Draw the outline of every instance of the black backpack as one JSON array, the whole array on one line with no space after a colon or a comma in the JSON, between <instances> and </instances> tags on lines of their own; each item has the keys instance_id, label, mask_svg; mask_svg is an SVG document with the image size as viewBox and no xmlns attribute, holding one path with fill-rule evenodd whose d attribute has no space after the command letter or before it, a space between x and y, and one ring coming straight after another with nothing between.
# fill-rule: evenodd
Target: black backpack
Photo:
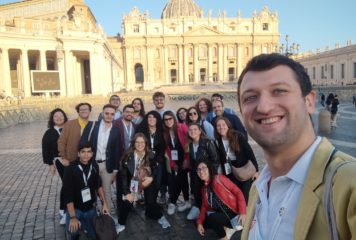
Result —
<instances>
[{"instance_id":1,"label":"black backpack","mask_svg":"<svg viewBox=\"0 0 356 240\"><path fill-rule=\"evenodd\" d=\"M93 218L93 225L96 232L96 236L97 240L115 240L117 236L115 225L115 224L114 220L108 215L102 214L98 216Z\"/></svg>"}]
</instances>

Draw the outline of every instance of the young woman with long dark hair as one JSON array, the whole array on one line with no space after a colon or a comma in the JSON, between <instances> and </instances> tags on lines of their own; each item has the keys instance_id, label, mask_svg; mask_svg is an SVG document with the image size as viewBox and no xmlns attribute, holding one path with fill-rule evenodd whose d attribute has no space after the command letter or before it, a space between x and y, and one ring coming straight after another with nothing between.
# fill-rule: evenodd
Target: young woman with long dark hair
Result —
<instances>
[{"instance_id":1,"label":"young woman with long dark hair","mask_svg":"<svg viewBox=\"0 0 356 240\"><path fill-rule=\"evenodd\" d=\"M166 111L163 116L164 126L164 137L166 144L166 155L169 160L168 186L169 194L168 215L174 214L176 207L176 203L179 196L182 191L183 195L185 201L183 205L179 206L178 210L183 211L190 208L189 195L188 173L189 165L189 154L184 152L184 148L186 144L187 135L188 131L188 127L184 124L178 123L172 111Z\"/></svg>"}]
</instances>

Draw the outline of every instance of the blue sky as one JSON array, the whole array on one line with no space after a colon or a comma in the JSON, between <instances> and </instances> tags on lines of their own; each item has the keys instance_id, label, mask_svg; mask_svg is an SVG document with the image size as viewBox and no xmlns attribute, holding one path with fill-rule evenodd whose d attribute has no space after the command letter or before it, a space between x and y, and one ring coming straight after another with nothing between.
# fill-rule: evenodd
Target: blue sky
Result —
<instances>
[{"instance_id":1,"label":"blue sky","mask_svg":"<svg viewBox=\"0 0 356 240\"><path fill-rule=\"evenodd\" d=\"M314 51L318 48L324 50L326 46L333 48L337 42L342 46L345 46L348 39L352 40L353 44L356 44L356 0L331 0L327 1L323 0L221 0L194 0L203 9L206 15L210 8L213 12L213 16L217 15L219 9L226 10L229 17L235 16L240 9L242 17L251 17L254 10L260 11L264 6L268 6L271 11L277 11L279 15L279 29L282 37L281 43L285 42L284 37L287 33L289 36L289 43L298 43L301 47L301 51L307 51L310 49ZM85 0L91 9L99 23L103 26L106 33L110 36L115 35L121 31L121 19L123 15L129 13L134 6L138 7L142 12L148 10L150 14L151 18L159 18L164 7L169 0ZM16 1L0 0L0 4Z\"/></svg>"}]
</instances>

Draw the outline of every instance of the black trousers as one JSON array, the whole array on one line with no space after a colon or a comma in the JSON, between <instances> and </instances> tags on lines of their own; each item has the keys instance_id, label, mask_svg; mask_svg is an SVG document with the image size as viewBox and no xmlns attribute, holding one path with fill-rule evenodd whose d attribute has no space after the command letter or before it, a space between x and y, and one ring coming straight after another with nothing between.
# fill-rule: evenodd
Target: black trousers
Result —
<instances>
[{"instance_id":1,"label":"black trousers","mask_svg":"<svg viewBox=\"0 0 356 240\"><path fill-rule=\"evenodd\" d=\"M199 208L200 210L202 203L202 197L201 192L203 185L202 181L200 179L197 175L196 171L195 170L191 170L190 173L190 182L191 192L193 193L194 197L194 206Z\"/></svg>"},{"instance_id":2,"label":"black trousers","mask_svg":"<svg viewBox=\"0 0 356 240\"><path fill-rule=\"evenodd\" d=\"M189 190L188 177L188 173L187 171L182 169L178 169L177 171L173 170L171 172L168 176L168 186L170 199L170 203L176 204L176 202L181 192L183 192L183 196L185 201L189 201Z\"/></svg>"},{"instance_id":3,"label":"black trousers","mask_svg":"<svg viewBox=\"0 0 356 240\"><path fill-rule=\"evenodd\" d=\"M63 166L61 162L58 160L57 159L54 163L58 172L59 175L62 181L62 186L60 192L60 210L65 210L66 208L65 204L64 203L63 183L63 178L65 166Z\"/></svg>"},{"instance_id":4,"label":"black trousers","mask_svg":"<svg viewBox=\"0 0 356 240\"><path fill-rule=\"evenodd\" d=\"M233 175L234 174L229 174L227 177L241 190L244 196L246 204L248 203L249 196L249 192L253 182L252 180L242 181L237 180Z\"/></svg>"},{"instance_id":5,"label":"black trousers","mask_svg":"<svg viewBox=\"0 0 356 240\"><path fill-rule=\"evenodd\" d=\"M218 236L218 238L223 238L227 235L226 234L224 227L232 228L229 218L223 213L217 212L216 212L207 216L204 222L204 228L206 228L213 229L216 233Z\"/></svg>"},{"instance_id":6,"label":"black trousers","mask_svg":"<svg viewBox=\"0 0 356 240\"><path fill-rule=\"evenodd\" d=\"M125 225L126 223L126 221L130 211L132 210L133 206L133 204L127 200L123 200L120 206L119 212L118 215L118 223L122 225Z\"/></svg>"},{"instance_id":7,"label":"black trousers","mask_svg":"<svg viewBox=\"0 0 356 240\"><path fill-rule=\"evenodd\" d=\"M163 216L162 212L162 208L156 202L158 194L158 189L156 185L155 184L151 184L150 186L145 189L144 190L145 210L145 215L150 218L154 220L158 220L159 219Z\"/></svg>"}]
</instances>

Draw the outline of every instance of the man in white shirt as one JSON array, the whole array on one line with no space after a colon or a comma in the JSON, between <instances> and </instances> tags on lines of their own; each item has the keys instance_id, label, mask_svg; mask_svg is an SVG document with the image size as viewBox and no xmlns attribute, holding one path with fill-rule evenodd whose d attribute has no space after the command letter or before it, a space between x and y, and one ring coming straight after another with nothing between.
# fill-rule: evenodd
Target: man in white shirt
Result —
<instances>
[{"instance_id":1,"label":"man in white shirt","mask_svg":"<svg viewBox=\"0 0 356 240\"><path fill-rule=\"evenodd\" d=\"M103 118L101 121L95 122L95 125L89 123L84 130L81 140L81 142L87 141L91 143L93 147L93 160L98 164L99 168L99 172L102 182L103 187L107 201L109 211L111 206L111 185L116 179L117 171L118 173L119 162L121 155L120 148L121 142L119 136L119 130L113 125L113 121L115 114L115 106L110 104L106 104L103 108L102 114Z\"/></svg>"},{"instance_id":2,"label":"man in white shirt","mask_svg":"<svg viewBox=\"0 0 356 240\"><path fill-rule=\"evenodd\" d=\"M325 182L325 177L329 172L329 167L337 162L351 162L347 168L341 168L334 178L334 202L338 232L341 239L351 239L355 237L356 231L356 184L352 177L356 172L355 159L341 152L335 152L333 147L327 139L316 136L310 115L314 112L316 94L313 90L309 77L302 65L287 57L279 54L263 54L254 58L249 62L239 78L238 87L238 99L245 126L249 134L263 149L265 158L267 163L250 192L246 222L241 239L329 239L323 197Z\"/></svg>"}]
</instances>

